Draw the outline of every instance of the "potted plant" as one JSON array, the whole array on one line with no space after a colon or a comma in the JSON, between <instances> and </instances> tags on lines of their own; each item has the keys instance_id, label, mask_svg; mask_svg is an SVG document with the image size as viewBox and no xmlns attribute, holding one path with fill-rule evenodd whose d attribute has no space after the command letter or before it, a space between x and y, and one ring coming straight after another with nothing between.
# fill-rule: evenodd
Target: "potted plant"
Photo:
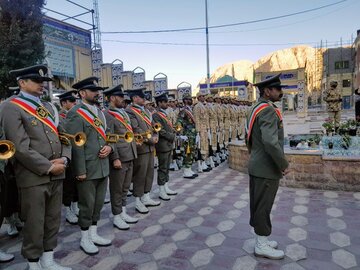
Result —
<instances>
[{"instance_id":1,"label":"potted plant","mask_svg":"<svg viewBox=\"0 0 360 270\"><path fill-rule=\"evenodd\" d=\"M350 147L351 143L351 139L350 135L346 134L342 136L342 141L341 145L344 149L348 149Z\"/></svg>"},{"instance_id":2,"label":"potted plant","mask_svg":"<svg viewBox=\"0 0 360 270\"><path fill-rule=\"evenodd\" d=\"M346 122L341 122L339 128L339 135L348 135L349 133L349 124L346 120Z\"/></svg>"},{"instance_id":3,"label":"potted plant","mask_svg":"<svg viewBox=\"0 0 360 270\"><path fill-rule=\"evenodd\" d=\"M328 136L331 135L334 130L334 122L329 119L326 119L324 123L322 125L325 130L325 134Z\"/></svg>"},{"instance_id":4,"label":"potted plant","mask_svg":"<svg viewBox=\"0 0 360 270\"><path fill-rule=\"evenodd\" d=\"M328 143L328 147L329 149L333 149L333 144L330 140Z\"/></svg>"},{"instance_id":5,"label":"potted plant","mask_svg":"<svg viewBox=\"0 0 360 270\"><path fill-rule=\"evenodd\" d=\"M350 119L349 121L348 119L349 131L349 135L352 136L356 136L357 126L356 120L354 119Z\"/></svg>"}]
</instances>

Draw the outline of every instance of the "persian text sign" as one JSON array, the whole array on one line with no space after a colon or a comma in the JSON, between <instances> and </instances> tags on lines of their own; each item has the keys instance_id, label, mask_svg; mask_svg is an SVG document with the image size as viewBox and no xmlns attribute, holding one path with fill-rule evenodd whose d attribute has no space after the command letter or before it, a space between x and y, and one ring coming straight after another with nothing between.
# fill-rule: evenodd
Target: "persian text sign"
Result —
<instances>
[{"instance_id":1,"label":"persian text sign","mask_svg":"<svg viewBox=\"0 0 360 270\"><path fill-rule=\"evenodd\" d=\"M50 43L45 42L45 53L48 64L51 69L52 74L60 76L72 77L73 78L75 77L74 54L73 50L70 46L57 45Z\"/></svg>"}]
</instances>

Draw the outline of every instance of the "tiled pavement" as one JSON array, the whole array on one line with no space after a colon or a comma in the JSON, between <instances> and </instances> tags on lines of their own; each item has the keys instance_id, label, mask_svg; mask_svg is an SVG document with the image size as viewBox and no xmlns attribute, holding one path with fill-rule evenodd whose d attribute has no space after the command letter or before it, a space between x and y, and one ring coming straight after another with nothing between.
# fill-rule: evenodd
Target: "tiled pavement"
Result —
<instances>
[{"instance_id":1,"label":"tiled pavement","mask_svg":"<svg viewBox=\"0 0 360 270\"><path fill-rule=\"evenodd\" d=\"M78 227L62 223L58 247L55 254L58 261L65 265L70 265L75 269L138 269L142 270L163 269L249 270L256 269L268 269L297 270L308 269L315 270L360 269L360 193L280 188L273 211L273 239L277 240L286 253L285 259L278 261L260 259L253 256L253 234L248 224L249 212L248 176L228 168L227 164L223 164L211 172L203 174L193 180L183 179L180 172L171 173L171 187L179 192L170 202L162 202L160 207L152 208L148 215L135 215L142 219L127 231L119 231L113 227L109 204L104 206L99 233L113 239L113 246L101 248L97 256L87 256L79 248L80 231ZM16 260L9 264L0 265L0 269L26 269L26 265L20 254L21 243L19 238L11 239L4 235L6 224L2 226L0 240L0 248L16 255ZM132 203L129 212L135 214Z\"/></svg>"}]
</instances>

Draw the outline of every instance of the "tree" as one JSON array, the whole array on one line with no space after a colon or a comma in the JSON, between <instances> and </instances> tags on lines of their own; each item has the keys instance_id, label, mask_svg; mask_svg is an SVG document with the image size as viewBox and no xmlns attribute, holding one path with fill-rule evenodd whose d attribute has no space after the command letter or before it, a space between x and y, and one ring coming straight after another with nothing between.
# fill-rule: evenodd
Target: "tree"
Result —
<instances>
[{"instance_id":1,"label":"tree","mask_svg":"<svg viewBox=\"0 0 360 270\"><path fill-rule=\"evenodd\" d=\"M43 62L45 55L44 44L42 36L43 16L41 9L44 4L44 0L0 0L0 96L4 97L9 86L13 86L16 85L16 79L9 75L9 71L11 70L33 65Z\"/></svg>"}]
</instances>

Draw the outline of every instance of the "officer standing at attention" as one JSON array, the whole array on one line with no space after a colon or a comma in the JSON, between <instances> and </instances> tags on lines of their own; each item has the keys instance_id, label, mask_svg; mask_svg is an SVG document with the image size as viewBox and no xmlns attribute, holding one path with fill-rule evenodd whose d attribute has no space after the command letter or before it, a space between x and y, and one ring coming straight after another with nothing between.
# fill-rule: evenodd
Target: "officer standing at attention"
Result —
<instances>
[{"instance_id":1,"label":"officer standing at attention","mask_svg":"<svg viewBox=\"0 0 360 270\"><path fill-rule=\"evenodd\" d=\"M138 219L128 215L126 210L127 196L132 179L133 171L133 162L137 157L136 144L134 140L128 144L122 137L116 144L113 151L110 155L110 173L109 177L110 183L110 193L111 207L114 218L113 225L121 230L126 230L130 228L128 224L138 223ZM133 133L130 119L125 110L126 104L124 100L124 93L122 90L122 85L117 85L103 92L109 102L109 108L105 114L109 128L115 134L124 136L125 132Z\"/></svg>"},{"instance_id":2,"label":"officer standing at attention","mask_svg":"<svg viewBox=\"0 0 360 270\"><path fill-rule=\"evenodd\" d=\"M250 224L254 229L256 236L255 255L272 259L282 259L285 253L281 250L277 250L277 243L274 241L270 241L266 238L271 234L272 224L271 226L270 214L272 207L279 185L279 181L283 175L287 174L289 165L285 157L283 148L284 142L284 135L282 117L280 111L273 102L280 101L283 95L279 78L281 73L268 79L253 85L258 86L260 93L260 97L257 103L253 106L247 119L247 136L246 138L250 156L248 168L250 179Z\"/></svg>"},{"instance_id":3,"label":"officer standing at attention","mask_svg":"<svg viewBox=\"0 0 360 270\"><path fill-rule=\"evenodd\" d=\"M137 153L138 157L134 160L133 183L133 195L135 198L135 206L137 211L142 214L145 214L149 212L147 206L160 206L160 201L153 200L150 196L150 192L152 188L154 173L154 153L155 145L158 141L158 136L154 133L152 128L153 122L151 113L144 107L145 103L145 95L143 91L147 88L141 88L128 91L132 99L132 103L126 110L130 118L132 127L135 134L142 134L143 142L137 145ZM151 137L147 139L146 132L150 132Z\"/></svg>"},{"instance_id":4,"label":"officer standing at attention","mask_svg":"<svg viewBox=\"0 0 360 270\"><path fill-rule=\"evenodd\" d=\"M176 134L175 130L165 110L168 108L168 98L166 93L163 93L155 97L156 104L158 108L157 112L153 113L153 119L155 123L160 123L162 127L159 133L159 142L155 145L157 154L159 161L158 174L157 181L160 189L159 198L166 201L170 200L170 197L167 195L176 195L177 193L169 188L168 184L169 180L169 169L172 157L173 146Z\"/></svg>"},{"instance_id":5,"label":"officer standing at attention","mask_svg":"<svg viewBox=\"0 0 360 270\"><path fill-rule=\"evenodd\" d=\"M193 110L195 119L195 123L197 135L197 143L201 143L199 148L201 156L201 160L198 160L198 172L207 172L212 169L206 165L206 161L208 156L209 144L208 140L209 136L208 137L209 125L209 119L207 110L205 106L205 94L198 92L197 95L198 103L196 103Z\"/></svg>"},{"instance_id":6,"label":"officer standing at attention","mask_svg":"<svg viewBox=\"0 0 360 270\"><path fill-rule=\"evenodd\" d=\"M335 81L331 81L330 84L330 89L327 90L324 94L324 101L327 102L327 109L329 117L334 124L335 128L335 131L337 134L340 123L341 113L342 96L340 92L337 88L338 83Z\"/></svg>"},{"instance_id":7,"label":"officer standing at attention","mask_svg":"<svg viewBox=\"0 0 360 270\"><path fill-rule=\"evenodd\" d=\"M21 201L21 216L24 221L22 255L27 259L30 270L48 269L67 270L72 268L59 266L53 259L54 250L57 245L57 235L60 225L63 182L62 181L65 177L65 169L70 159L70 148L61 145L58 135L58 121L58 114L49 103L41 101L40 97L43 93L43 82L53 80L46 76L48 68L44 65L38 65L10 71L10 74L15 76L21 91L18 96L13 96L0 105L0 121L7 139L14 143L16 150L14 161L15 175Z\"/></svg>"},{"instance_id":8,"label":"officer standing at attention","mask_svg":"<svg viewBox=\"0 0 360 270\"><path fill-rule=\"evenodd\" d=\"M63 184L63 203L65 207L65 217L67 222L71 224L78 224L78 217L79 212L78 205L78 195L76 186L76 182L74 178L72 173L71 166L68 166L66 170L66 178ZM60 102L61 108L59 112L59 116L60 124L64 126L66 125L66 116L69 110L76 105L76 97L77 91L73 90L64 93L58 96Z\"/></svg>"},{"instance_id":9,"label":"officer standing at attention","mask_svg":"<svg viewBox=\"0 0 360 270\"><path fill-rule=\"evenodd\" d=\"M73 173L77 181L77 185L79 198L79 218L78 223L81 228L81 239L80 246L83 251L89 255L93 255L99 252L98 246L107 246L111 245L111 240L100 237L97 233L97 223L100 218L100 213L103 206L107 188L107 178L109 174L109 163L108 156L112 151L112 147L106 144L106 132L107 128L104 114L96 105L99 95L99 91L104 89L98 85L98 77L90 77L76 83L72 87L77 90L81 98L81 103L75 106L68 112L66 125L68 133L73 134L80 132L85 132L87 139L86 144L80 147L74 146L72 149L72 155L73 159L72 166Z\"/></svg>"}]
</instances>

